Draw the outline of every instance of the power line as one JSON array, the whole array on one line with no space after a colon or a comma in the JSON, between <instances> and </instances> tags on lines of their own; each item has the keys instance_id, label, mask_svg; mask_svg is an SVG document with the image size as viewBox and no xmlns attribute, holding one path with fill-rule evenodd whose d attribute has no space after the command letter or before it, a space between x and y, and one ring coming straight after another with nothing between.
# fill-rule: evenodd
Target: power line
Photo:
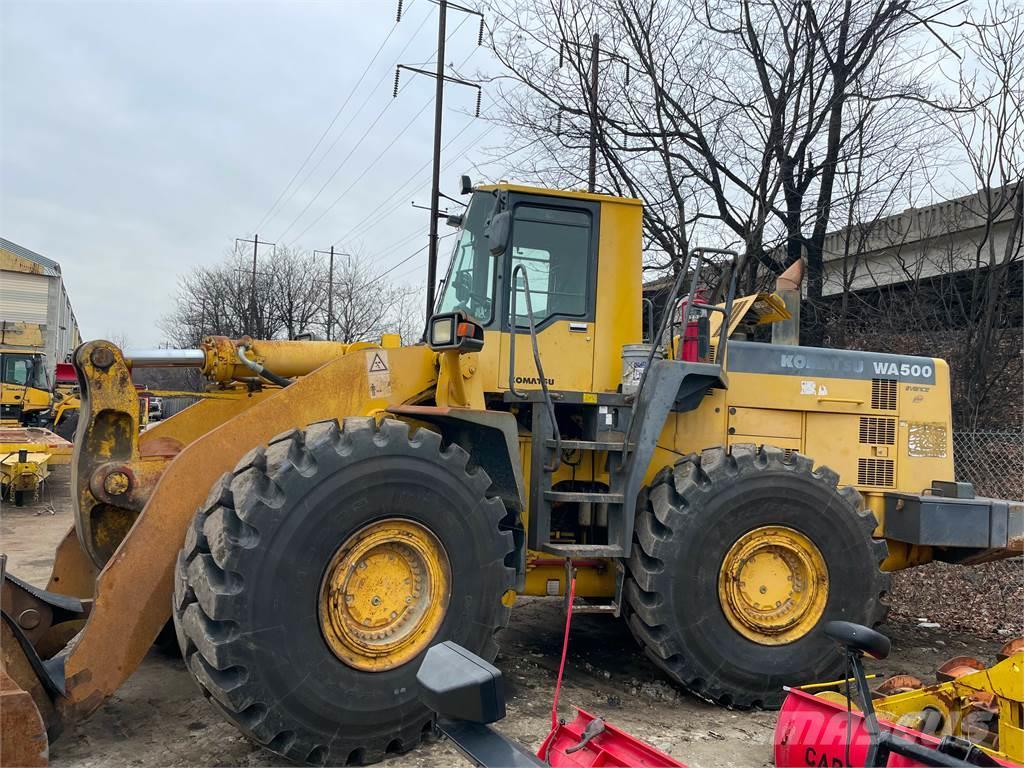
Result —
<instances>
[{"instance_id":1,"label":"power line","mask_svg":"<svg viewBox=\"0 0 1024 768\"><path fill-rule=\"evenodd\" d=\"M428 160L405 181L382 201L356 225L335 241L335 245L339 245L344 241L356 235L356 233L363 234L400 206L400 201L389 207L378 216L378 212L397 196L401 195L406 187L415 181L419 174L431 166L432 161ZM448 150L451 146L473 123L468 122L445 143L443 151ZM494 123L461 151L460 156L484 139L494 128ZM463 67L478 49L474 49L463 61L458 67ZM443 165L441 169L447 169L459 158L459 155ZM494 97L488 96L490 102L489 107L496 103ZM418 191L423 185L409 191Z\"/></svg>"},{"instance_id":2,"label":"power line","mask_svg":"<svg viewBox=\"0 0 1024 768\"><path fill-rule=\"evenodd\" d=\"M284 237L306 213L312 205L320 196L331 182L337 175L366 138L379 121L392 105L395 99L391 99L378 114L371 124L341 162L335 169L312 198L286 228L279 237L278 239L283 239ZM330 152L344 133L348 126L346 123L346 128L338 136L324 155L321 160ZM463 24L459 24L451 34L454 35ZM311 174L315 167L306 177L300 185L304 184ZM363 105L366 103L373 94L372 90ZM384 78L381 78L377 85L381 83ZM349 124L352 124L350 119Z\"/></svg>"},{"instance_id":3,"label":"power line","mask_svg":"<svg viewBox=\"0 0 1024 768\"><path fill-rule=\"evenodd\" d=\"M397 28L397 20L392 26L369 62L325 129L289 181L254 229L254 231L258 231L273 213L302 171L320 146L343 112ZM400 58L405 48L396 58ZM413 33L414 38L420 29ZM428 17L424 16L423 24Z\"/></svg>"},{"instance_id":4,"label":"power line","mask_svg":"<svg viewBox=\"0 0 1024 768\"><path fill-rule=\"evenodd\" d=\"M399 200L392 205L387 205L398 196L404 196L407 187L418 180L420 175L430 167L432 161L428 160L394 191L389 195L370 212L357 224L334 242L337 245L356 236L361 235L373 227L402 205L405 200ZM492 124L458 154L444 165L442 169L446 169L461 159L462 155L481 141L496 127ZM449 139L444 148L446 150L464 133L472 126L473 122L467 122L465 126ZM430 180L426 180L408 191L414 193L420 190L428 184Z\"/></svg>"},{"instance_id":5,"label":"power line","mask_svg":"<svg viewBox=\"0 0 1024 768\"><path fill-rule=\"evenodd\" d=\"M289 200L304 186L345 135L348 129L362 113L381 85L390 76L387 70L370 89L360 105L352 114L345 125L317 161L309 170L290 195ZM399 53L396 60L402 57L429 19L429 15L427 15Z\"/></svg>"},{"instance_id":6,"label":"power line","mask_svg":"<svg viewBox=\"0 0 1024 768\"><path fill-rule=\"evenodd\" d=\"M301 237L326 216L355 185L369 172L385 153L389 151L398 140L403 137L411 126L430 105L431 101L427 100L421 108L372 161L327 208L290 242L293 246Z\"/></svg>"},{"instance_id":7,"label":"power line","mask_svg":"<svg viewBox=\"0 0 1024 768\"><path fill-rule=\"evenodd\" d=\"M429 247L429 244L423 246L411 254L390 267L375 277L368 283L366 285L371 285L384 277L416 256L421 253ZM456 234L454 232L437 238L440 240L446 239ZM420 232L415 235L419 236Z\"/></svg>"}]
</instances>

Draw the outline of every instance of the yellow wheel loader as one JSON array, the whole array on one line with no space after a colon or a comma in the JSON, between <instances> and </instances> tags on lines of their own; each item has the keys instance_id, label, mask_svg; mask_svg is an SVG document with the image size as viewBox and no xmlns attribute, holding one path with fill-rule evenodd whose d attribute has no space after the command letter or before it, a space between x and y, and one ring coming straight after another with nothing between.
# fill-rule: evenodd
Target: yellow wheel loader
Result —
<instances>
[{"instance_id":1,"label":"yellow wheel loader","mask_svg":"<svg viewBox=\"0 0 1024 768\"><path fill-rule=\"evenodd\" d=\"M844 660L819 628L834 618L875 626L884 619L888 572L938 559L966 564L1019 554L1024 537L1021 503L981 498L954 480L948 367L936 359L744 341L756 325L790 317L778 295L734 297L738 269L727 254L697 252L679 267L650 343L643 345L640 200L502 184L464 189L470 196L450 268L422 344L402 347L392 335L373 343L206 338L199 349L125 353L106 341L87 342L75 354L82 400L73 467L75 527L59 547L46 592L7 576L3 585L3 735L5 760L41 761L64 723L89 715L131 675L170 618L190 674L213 706L257 743L291 760L315 764L368 763L415 746L433 716L417 700L415 673L428 647L449 639L490 660L517 594L563 596L571 573L584 609L623 617L643 650L671 679L704 698L735 707L777 706L783 685L835 678ZM214 394L140 434L133 368L182 365L200 368ZM676 322L687 279L687 313L698 312L696 354L683 355L690 320ZM696 285L712 271L728 273L706 299Z\"/></svg>"}]
</instances>

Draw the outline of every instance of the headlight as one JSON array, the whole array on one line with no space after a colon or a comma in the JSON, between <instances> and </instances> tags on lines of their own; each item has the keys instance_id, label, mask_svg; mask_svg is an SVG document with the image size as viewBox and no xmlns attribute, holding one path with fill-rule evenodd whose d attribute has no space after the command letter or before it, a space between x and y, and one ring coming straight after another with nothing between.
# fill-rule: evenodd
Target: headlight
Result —
<instances>
[{"instance_id":1,"label":"headlight","mask_svg":"<svg viewBox=\"0 0 1024 768\"><path fill-rule=\"evenodd\" d=\"M438 351L455 349L461 352L470 352L477 351L482 348L484 339L483 329L479 322L460 310L452 313L438 314L431 318L429 329L429 344L431 348Z\"/></svg>"},{"instance_id":2,"label":"headlight","mask_svg":"<svg viewBox=\"0 0 1024 768\"><path fill-rule=\"evenodd\" d=\"M454 341L454 318L450 316L442 316L433 318L431 325L430 342L431 347L448 347L453 345Z\"/></svg>"}]
</instances>

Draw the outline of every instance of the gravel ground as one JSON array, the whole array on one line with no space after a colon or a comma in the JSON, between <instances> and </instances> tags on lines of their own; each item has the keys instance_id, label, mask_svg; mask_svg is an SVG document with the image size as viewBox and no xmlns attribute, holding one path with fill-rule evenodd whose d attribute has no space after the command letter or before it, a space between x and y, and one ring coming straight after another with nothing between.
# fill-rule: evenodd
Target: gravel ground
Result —
<instances>
[{"instance_id":1,"label":"gravel ground","mask_svg":"<svg viewBox=\"0 0 1024 768\"><path fill-rule=\"evenodd\" d=\"M894 574L891 602L890 622L898 620L937 623L943 628L972 633L1001 642L1011 637L1024 636L1024 558L1017 558L967 567L936 562Z\"/></svg>"},{"instance_id":2,"label":"gravel ground","mask_svg":"<svg viewBox=\"0 0 1024 768\"><path fill-rule=\"evenodd\" d=\"M608 617L582 615L574 620L560 715L570 718L575 704L661 748L692 767L769 766L775 714L770 712L738 712L708 705L671 685L639 652L624 624ZM104 768L110 764L141 767L217 765L264 766L279 764L281 760L253 745L202 699L180 660L153 651L134 674L89 720L68 725L63 735L51 745L51 762L58 768ZM964 653L991 662L999 642L1020 628L1021 560L970 569L934 565L898 579L893 595L898 606L885 630L893 640L893 653L886 662L872 662L870 670L882 677L904 672L931 681L936 667L948 657ZM564 620L558 602L528 598L519 600L509 628L501 636L502 649L496 663L505 676L509 715L498 728L527 746L536 747L547 732ZM61 473L49 484L50 505L42 503L18 509L6 505L0 517L0 533L12 572L45 587L54 547L71 523L66 475ZM389 768L464 765L448 743L435 741L385 762ZM923 617L941 626L919 626Z\"/></svg>"}]
</instances>

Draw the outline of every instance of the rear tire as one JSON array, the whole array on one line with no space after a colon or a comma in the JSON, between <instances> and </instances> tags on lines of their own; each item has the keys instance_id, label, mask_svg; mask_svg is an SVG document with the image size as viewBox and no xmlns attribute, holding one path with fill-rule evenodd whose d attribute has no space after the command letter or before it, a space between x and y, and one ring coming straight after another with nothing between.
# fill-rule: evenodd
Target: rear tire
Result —
<instances>
[{"instance_id":1,"label":"rear tire","mask_svg":"<svg viewBox=\"0 0 1024 768\"><path fill-rule=\"evenodd\" d=\"M431 644L451 639L490 660L497 654L495 635L508 622L509 610L500 600L513 583L511 532L499 528L506 513L503 503L488 493L491 482L485 472L468 466L468 454L455 444L442 450L440 435L422 428L411 435L406 423L386 419L378 428L373 418L349 418L340 430L336 421L324 422L279 436L266 447L253 450L216 484L189 530L176 567L173 613L178 638L188 669L216 708L258 744L291 760L322 765L368 764L415 746L432 727L433 715L418 700L415 678L425 647L409 660L386 671L363 671L341 661L329 644L320 619L322 582L341 544L377 521L401 518L427 529L444 548L450 565L450 601Z\"/></svg>"},{"instance_id":2,"label":"rear tire","mask_svg":"<svg viewBox=\"0 0 1024 768\"><path fill-rule=\"evenodd\" d=\"M890 578L878 569L887 552L886 542L872 540L875 516L863 507L860 495L853 487L837 488L838 475L824 466L814 470L810 458L768 446L761 448L737 445L728 453L720 447L684 459L659 473L639 499L633 548L627 567L624 600L630 629L649 657L674 680L701 697L720 704L744 708L778 706L784 694L781 686L834 679L842 675L843 661L836 645L820 631L824 623L837 618L876 627L888 611L882 600ZM828 589L793 640L766 632L756 641L737 630L735 614L722 595L723 567L740 542L759 536L751 531L770 528L792 531L811 544L827 571Z\"/></svg>"}]
</instances>

